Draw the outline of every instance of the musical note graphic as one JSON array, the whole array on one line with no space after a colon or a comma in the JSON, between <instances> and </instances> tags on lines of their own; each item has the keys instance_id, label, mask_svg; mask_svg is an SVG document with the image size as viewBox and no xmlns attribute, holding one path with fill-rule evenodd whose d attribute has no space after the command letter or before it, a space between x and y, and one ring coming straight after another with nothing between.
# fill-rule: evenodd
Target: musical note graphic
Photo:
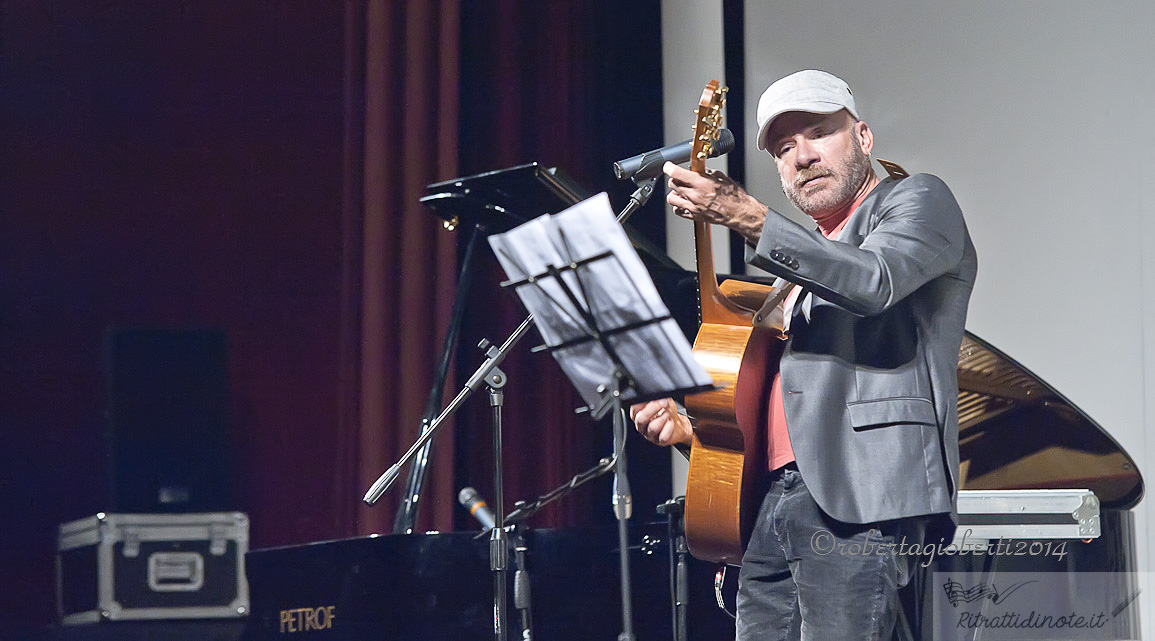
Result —
<instances>
[{"instance_id":1,"label":"musical note graphic","mask_svg":"<svg viewBox=\"0 0 1155 641\"><path fill-rule=\"evenodd\" d=\"M970 588L964 589L962 584L948 578L943 587L948 599L952 606L957 607L960 602L970 603L981 599L986 598L996 605L1004 601L1013 593L1023 586L1038 581L1026 581L1014 584L1000 591L994 583L976 585Z\"/></svg>"}]
</instances>

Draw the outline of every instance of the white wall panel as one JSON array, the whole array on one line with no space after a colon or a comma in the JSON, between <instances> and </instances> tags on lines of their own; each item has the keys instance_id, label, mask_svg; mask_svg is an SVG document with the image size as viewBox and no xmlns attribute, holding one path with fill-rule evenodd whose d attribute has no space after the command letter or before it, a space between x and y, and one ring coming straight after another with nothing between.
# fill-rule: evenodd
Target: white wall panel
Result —
<instances>
[{"instance_id":1,"label":"white wall panel","mask_svg":"<svg viewBox=\"0 0 1155 641\"><path fill-rule=\"evenodd\" d=\"M746 127L747 180L750 191L781 211L790 211L769 156L753 149L755 102L772 80L802 68L823 68L845 78L854 90L861 114L876 132L876 156L899 162L911 171L937 173L952 187L962 206L979 256L979 275L966 326L1041 376L1103 426L1136 459L1147 480L1155 480L1155 444L1150 444L1146 430L1155 424L1155 124L1155 54L1147 32L1155 20L1155 3L1139 0L1088 3L1071 0L972 0L967 3L818 0L803 3L758 0L745 3ZM667 143L686 138L690 110L706 77L722 77L721 2L663 1L664 70ZM1141 571L1150 569L1155 544L1147 502L1136 509ZM684 233L671 224L669 251L688 267L692 258ZM1141 596L1145 630L1154 628L1155 584L1147 584Z\"/></svg>"},{"instance_id":2,"label":"white wall panel","mask_svg":"<svg viewBox=\"0 0 1155 641\"><path fill-rule=\"evenodd\" d=\"M909 170L937 173L952 187L962 206L979 255L979 275L966 326L1030 368L1087 412L1124 446L1150 480L1155 456L1145 436L1155 405L1155 305L1155 206L1153 169L1155 84L1151 72L1155 58L1146 29L1155 22L1155 4L1138 0L1106 2L973 0L965 3L916 3L887 0L853 5L835 0L802 2L746 2L747 113L754 114L759 93L774 79L801 68L821 67L845 78L855 92L861 115L875 130L876 156L900 162ZM751 191L772 199L776 208L788 208L767 154L747 158ZM1146 503L1137 508L1141 570L1149 568L1152 540ZM1144 587L1143 617L1150 630L1154 584Z\"/></svg>"},{"instance_id":3,"label":"white wall panel","mask_svg":"<svg viewBox=\"0 0 1155 641\"><path fill-rule=\"evenodd\" d=\"M665 117L665 144L672 144L691 138L694 113L706 83L712 79L725 84L724 70L722 0L662 0L663 76L663 106ZM685 269L695 270L692 223L673 214L667 206L667 253ZM715 264L720 273L729 272L729 234L714 232L712 236ZM674 495L684 494L688 465L681 455L672 450ZM707 160L708 167L725 171L727 166L725 157ZM654 198L663 198L666 192L663 180L662 188L655 191Z\"/></svg>"}]
</instances>

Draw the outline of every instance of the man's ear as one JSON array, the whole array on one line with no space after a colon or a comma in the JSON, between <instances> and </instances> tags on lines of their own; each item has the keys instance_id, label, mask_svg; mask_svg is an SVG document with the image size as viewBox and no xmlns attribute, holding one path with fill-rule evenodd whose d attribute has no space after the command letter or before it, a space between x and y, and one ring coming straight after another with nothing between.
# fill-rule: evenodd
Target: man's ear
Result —
<instances>
[{"instance_id":1,"label":"man's ear","mask_svg":"<svg viewBox=\"0 0 1155 641\"><path fill-rule=\"evenodd\" d=\"M857 121L852 126L852 130L855 132L856 138L865 156L869 156L873 148L873 135L868 125L862 121Z\"/></svg>"}]
</instances>

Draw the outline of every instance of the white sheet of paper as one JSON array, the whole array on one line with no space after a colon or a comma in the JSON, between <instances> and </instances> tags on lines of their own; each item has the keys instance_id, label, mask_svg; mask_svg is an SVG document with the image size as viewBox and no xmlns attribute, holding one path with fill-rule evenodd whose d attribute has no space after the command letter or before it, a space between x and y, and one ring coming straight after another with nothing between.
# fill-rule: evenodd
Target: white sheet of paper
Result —
<instances>
[{"instance_id":1,"label":"white sheet of paper","mask_svg":"<svg viewBox=\"0 0 1155 641\"><path fill-rule=\"evenodd\" d=\"M517 293L534 318L545 344L553 348L591 333L579 309L592 313L596 326L606 332L634 323L670 315L648 273L614 215L606 193L601 193L554 215L543 215L503 234L490 236L489 241L510 281L520 281L611 250L612 256L561 272L561 279L576 299L576 304L555 277L541 278L517 288ZM671 318L630 331L611 335L608 341L638 388L626 394L625 400L710 385L713 381L693 357L689 343ZM598 341L586 341L551 351L588 406L594 407L601 401L597 388L612 383L613 361Z\"/></svg>"}]
</instances>

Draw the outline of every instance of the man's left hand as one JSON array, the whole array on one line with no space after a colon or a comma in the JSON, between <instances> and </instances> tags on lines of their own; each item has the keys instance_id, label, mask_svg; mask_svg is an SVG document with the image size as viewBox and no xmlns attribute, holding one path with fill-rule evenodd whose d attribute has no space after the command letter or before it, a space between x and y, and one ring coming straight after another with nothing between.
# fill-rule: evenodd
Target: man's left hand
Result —
<instances>
[{"instance_id":1,"label":"man's left hand","mask_svg":"<svg viewBox=\"0 0 1155 641\"><path fill-rule=\"evenodd\" d=\"M724 173L713 171L704 176L667 161L663 167L663 172L669 177L667 203L673 206L676 214L685 218L726 226L736 231L753 243L757 243L767 212L767 207L748 194L744 189Z\"/></svg>"}]
</instances>

